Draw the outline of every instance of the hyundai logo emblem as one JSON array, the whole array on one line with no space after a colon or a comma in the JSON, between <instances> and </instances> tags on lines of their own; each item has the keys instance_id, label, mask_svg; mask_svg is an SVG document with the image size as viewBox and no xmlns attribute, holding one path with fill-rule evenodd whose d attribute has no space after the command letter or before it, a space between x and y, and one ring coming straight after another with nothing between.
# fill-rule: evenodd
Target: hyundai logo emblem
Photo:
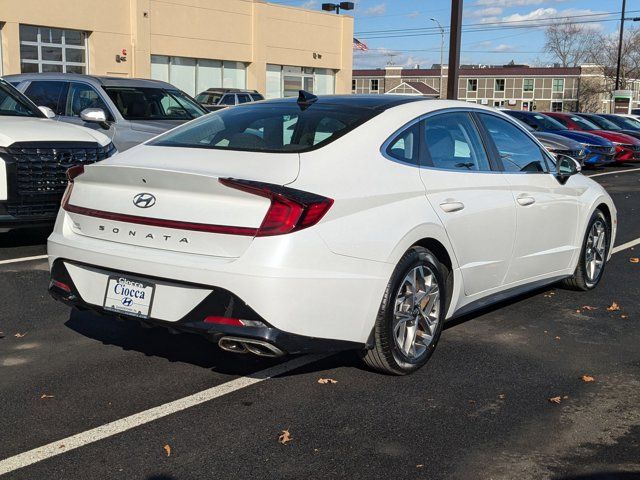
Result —
<instances>
[{"instance_id":1,"label":"hyundai logo emblem","mask_svg":"<svg viewBox=\"0 0 640 480\"><path fill-rule=\"evenodd\" d=\"M156 202L156 197L149 193L140 193L134 196L133 201L134 205L140 208L148 208L153 206Z\"/></svg>"},{"instance_id":2,"label":"hyundai logo emblem","mask_svg":"<svg viewBox=\"0 0 640 480\"><path fill-rule=\"evenodd\" d=\"M127 307L131 306L133 303L132 299L127 297L122 299L122 304Z\"/></svg>"}]
</instances>

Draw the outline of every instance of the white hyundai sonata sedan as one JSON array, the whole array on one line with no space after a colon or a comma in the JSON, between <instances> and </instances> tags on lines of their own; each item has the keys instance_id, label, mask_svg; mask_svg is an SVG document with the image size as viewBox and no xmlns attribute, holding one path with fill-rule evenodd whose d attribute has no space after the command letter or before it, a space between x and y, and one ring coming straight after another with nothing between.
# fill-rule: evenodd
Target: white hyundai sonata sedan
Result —
<instances>
[{"instance_id":1,"label":"white hyundai sonata sedan","mask_svg":"<svg viewBox=\"0 0 640 480\"><path fill-rule=\"evenodd\" d=\"M472 104L393 95L316 97L302 91L298 99L283 99L249 104L207 115L96 165L71 168L66 195L48 244L51 273L50 294L69 305L179 331L197 332L218 343L224 350L269 356L359 348L367 365L390 374L407 374L421 367L433 353L445 321L522 292L560 281L575 289L589 290L599 283L616 234L616 208L602 186L579 173L579 166L569 157L555 161L534 137L504 113Z\"/></svg>"}]
</instances>

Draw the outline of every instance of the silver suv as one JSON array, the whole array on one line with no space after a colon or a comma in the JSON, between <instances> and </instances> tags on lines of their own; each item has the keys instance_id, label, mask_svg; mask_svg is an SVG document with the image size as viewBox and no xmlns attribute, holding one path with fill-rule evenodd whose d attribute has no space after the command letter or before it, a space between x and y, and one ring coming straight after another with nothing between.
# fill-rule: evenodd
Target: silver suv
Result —
<instances>
[{"instance_id":1,"label":"silver suv","mask_svg":"<svg viewBox=\"0 0 640 480\"><path fill-rule=\"evenodd\" d=\"M119 151L123 151L183 123L208 112L189 96L169 83L153 80L56 73L5 75L5 80L13 85L38 105L50 108L58 120L99 130L110 138Z\"/></svg>"}]
</instances>

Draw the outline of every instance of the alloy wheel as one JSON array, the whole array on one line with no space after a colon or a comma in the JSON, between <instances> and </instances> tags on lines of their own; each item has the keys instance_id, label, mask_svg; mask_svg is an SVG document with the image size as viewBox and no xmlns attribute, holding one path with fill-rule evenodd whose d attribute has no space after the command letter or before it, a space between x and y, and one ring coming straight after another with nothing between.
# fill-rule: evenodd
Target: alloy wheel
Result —
<instances>
[{"instance_id":1,"label":"alloy wheel","mask_svg":"<svg viewBox=\"0 0 640 480\"><path fill-rule=\"evenodd\" d=\"M438 326L440 310L440 294L435 274L430 268L423 264L412 269L405 277L401 283L395 299L393 326L393 336L397 347L407 358L414 360L423 355L431 343Z\"/></svg>"},{"instance_id":2,"label":"alloy wheel","mask_svg":"<svg viewBox=\"0 0 640 480\"><path fill-rule=\"evenodd\" d=\"M601 220L597 220L592 226L587 237L585 252L585 267L587 278L590 282L595 282L598 278L603 268L605 262L606 248L606 231L605 226Z\"/></svg>"}]
</instances>

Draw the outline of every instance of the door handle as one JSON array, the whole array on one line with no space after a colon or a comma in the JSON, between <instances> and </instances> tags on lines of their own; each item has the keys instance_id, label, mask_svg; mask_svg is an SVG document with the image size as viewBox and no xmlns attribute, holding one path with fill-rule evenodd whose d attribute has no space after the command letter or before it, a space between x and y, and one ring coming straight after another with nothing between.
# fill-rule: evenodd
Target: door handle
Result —
<instances>
[{"instance_id":1,"label":"door handle","mask_svg":"<svg viewBox=\"0 0 640 480\"><path fill-rule=\"evenodd\" d=\"M462 202L454 201L446 201L442 203L441 202L440 206L442 210L448 213L456 212L461 210L464 209L464 205Z\"/></svg>"},{"instance_id":2,"label":"door handle","mask_svg":"<svg viewBox=\"0 0 640 480\"><path fill-rule=\"evenodd\" d=\"M519 195L516 199L519 204L523 206L526 206L531 205L535 203L535 198L531 196L527 195Z\"/></svg>"}]
</instances>

